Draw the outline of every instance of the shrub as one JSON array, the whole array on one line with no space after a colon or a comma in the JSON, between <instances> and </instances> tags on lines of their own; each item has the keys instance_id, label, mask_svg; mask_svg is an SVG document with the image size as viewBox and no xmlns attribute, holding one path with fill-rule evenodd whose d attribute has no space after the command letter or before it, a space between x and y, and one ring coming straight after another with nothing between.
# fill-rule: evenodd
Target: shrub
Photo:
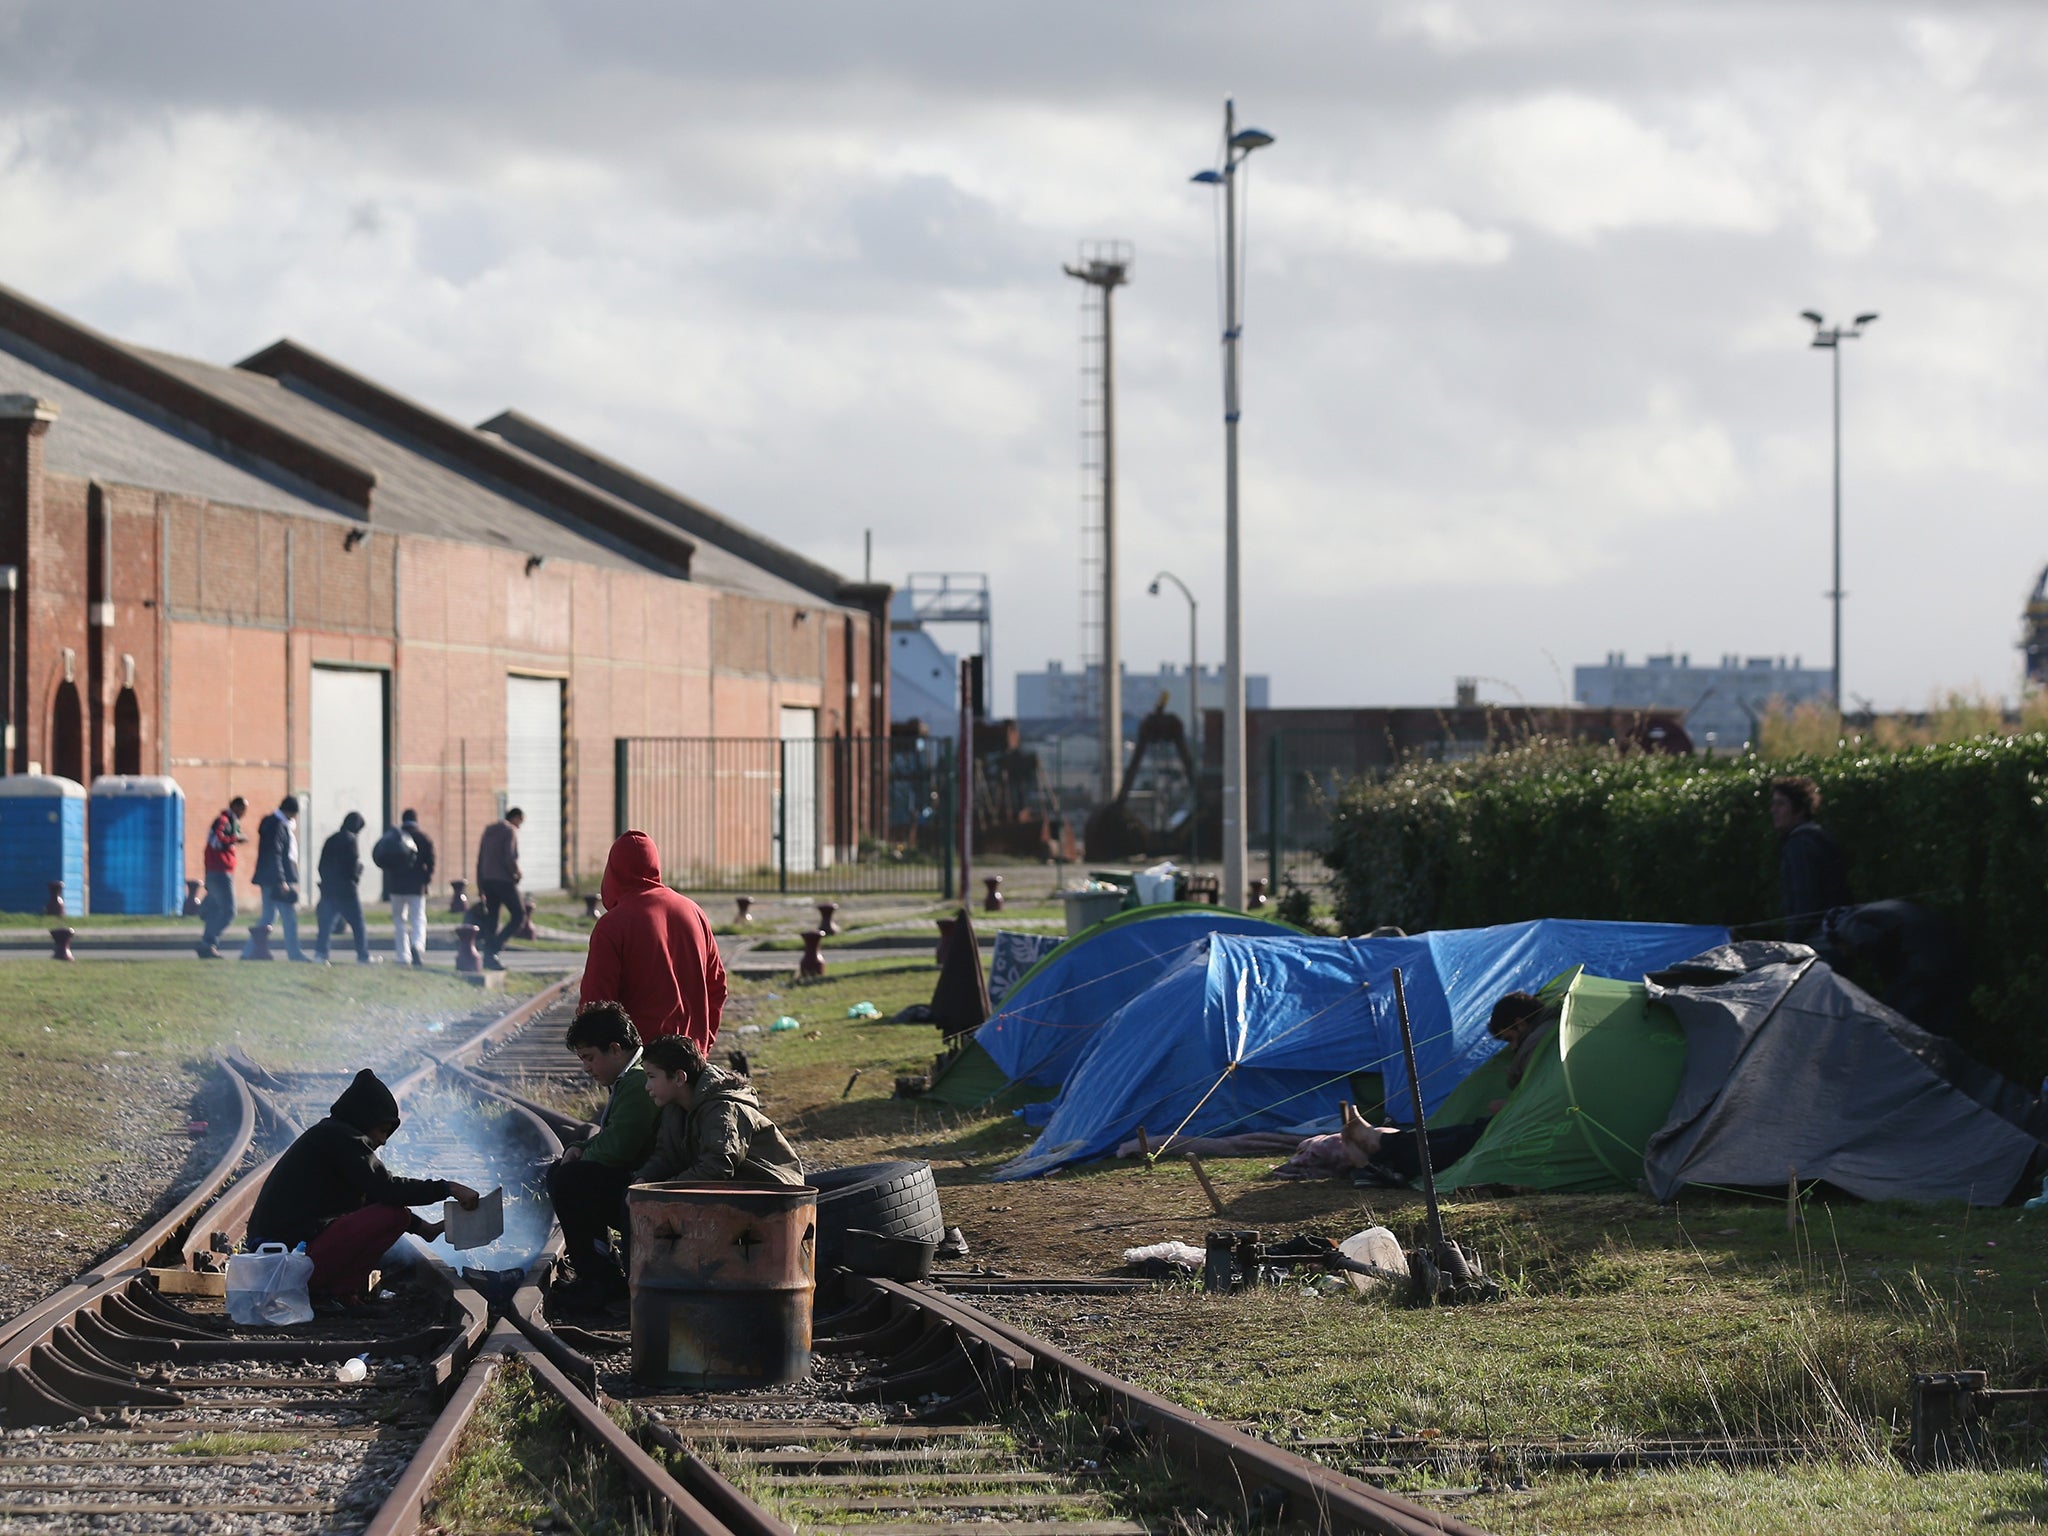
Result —
<instances>
[{"instance_id":1,"label":"shrub","mask_svg":"<svg viewBox=\"0 0 2048 1536\"><path fill-rule=\"evenodd\" d=\"M2048 1032L2039 1027L2048 986L2048 734L1986 736L1889 752L1862 747L1796 757L1676 758L1540 743L1466 762L1405 764L1382 779L1354 782L1339 798L1326 859L1336 873L1338 919L1344 933L1392 922L1408 929L1469 927L1541 917L1720 923L1768 936L1778 912L1778 842L1769 822L1769 780L1782 773L1805 773L1821 785L1823 822L1845 850L1856 899L1912 898L1948 914L1967 947L1974 989L1961 1043L2025 1082L2048 1071Z\"/></svg>"}]
</instances>

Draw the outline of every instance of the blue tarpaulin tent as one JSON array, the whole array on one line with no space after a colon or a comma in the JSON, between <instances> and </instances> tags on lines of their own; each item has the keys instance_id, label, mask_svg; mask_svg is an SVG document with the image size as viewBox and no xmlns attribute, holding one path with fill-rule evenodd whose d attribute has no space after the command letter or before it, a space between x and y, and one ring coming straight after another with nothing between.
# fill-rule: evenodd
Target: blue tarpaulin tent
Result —
<instances>
[{"instance_id":1,"label":"blue tarpaulin tent","mask_svg":"<svg viewBox=\"0 0 2048 1536\"><path fill-rule=\"evenodd\" d=\"M1381 940L1215 935L1184 945L1145 991L1130 1000L1098 1031L1073 1067L1036 1144L996 1174L1001 1180L1028 1177L1110 1152L1144 1125L1155 1148L1175 1133L1192 1136L1284 1129L1335 1115L1353 1072L1379 1070L1386 1076L1390 1118L1411 1124L1415 1116L1405 1083L1390 972L1402 969L1426 1106L1432 1109L1499 1046L1485 1030L1494 1000L1510 990L1533 990L1575 964L1596 975L1629 981L1726 942L1726 930L1716 927L1542 920L1528 923Z\"/></svg>"},{"instance_id":2,"label":"blue tarpaulin tent","mask_svg":"<svg viewBox=\"0 0 2048 1536\"><path fill-rule=\"evenodd\" d=\"M1188 944L1211 933L1297 935L1299 931L1281 922L1205 906L1177 905L1128 910L1073 937L1020 977L995 1014L981 1026L975 1038L1011 1082L1058 1088L1097 1030L1127 1002L1148 988Z\"/></svg>"}]
</instances>

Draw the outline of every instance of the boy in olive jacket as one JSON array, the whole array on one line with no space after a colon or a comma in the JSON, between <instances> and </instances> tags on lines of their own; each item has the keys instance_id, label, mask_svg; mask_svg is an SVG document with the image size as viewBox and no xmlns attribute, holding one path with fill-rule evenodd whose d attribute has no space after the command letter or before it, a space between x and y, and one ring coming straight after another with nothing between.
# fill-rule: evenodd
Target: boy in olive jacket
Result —
<instances>
[{"instance_id":1,"label":"boy in olive jacket","mask_svg":"<svg viewBox=\"0 0 2048 1536\"><path fill-rule=\"evenodd\" d=\"M627 1294L626 1276L608 1241L611 1229L627 1232L625 1196L636 1169L654 1153L658 1109L649 1095L638 1033L625 1011L615 1002L593 1004L580 1010L567 1031L566 1043L593 1080L610 1091L597 1131L582 1143L568 1147L548 1173L548 1190L564 1236L565 1256L575 1271L575 1281L554 1291L560 1301L607 1303Z\"/></svg>"},{"instance_id":2,"label":"boy in olive jacket","mask_svg":"<svg viewBox=\"0 0 2048 1536\"><path fill-rule=\"evenodd\" d=\"M710 1065L696 1043L685 1036L667 1036L649 1043L642 1052L650 1098L661 1108L655 1151L634 1177L636 1183L675 1181L797 1185L804 1183L800 1160L781 1131L767 1115L748 1079Z\"/></svg>"}]
</instances>

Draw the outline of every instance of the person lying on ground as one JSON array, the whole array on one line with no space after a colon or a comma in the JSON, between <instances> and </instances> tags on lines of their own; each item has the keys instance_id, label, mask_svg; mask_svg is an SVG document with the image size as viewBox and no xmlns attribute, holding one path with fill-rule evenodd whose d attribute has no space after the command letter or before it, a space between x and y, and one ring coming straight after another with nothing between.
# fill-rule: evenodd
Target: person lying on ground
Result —
<instances>
[{"instance_id":1,"label":"person lying on ground","mask_svg":"<svg viewBox=\"0 0 2048 1536\"><path fill-rule=\"evenodd\" d=\"M1345 1166L1368 1168L1404 1184L1420 1176L1421 1162L1414 1128L1395 1125L1371 1126L1348 1101L1342 1105L1342 1125L1338 1136L1313 1138L1315 1148L1305 1142L1285 1169L1302 1169L1282 1176L1323 1177L1339 1175ZM1519 1084L1545 1042L1554 1040L1559 1013L1555 1005L1524 991L1507 993L1494 1004L1488 1030L1514 1053L1505 1074L1509 1094ZM1464 1124L1432 1127L1427 1132L1431 1168L1441 1171L1469 1151L1505 1103L1505 1097L1490 1102L1486 1115Z\"/></svg>"},{"instance_id":2,"label":"person lying on ground","mask_svg":"<svg viewBox=\"0 0 2048 1536\"><path fill-rule=\"evenodd\" d=\"M616 1257L610 1243L611 1231L626 1232L625 1195L635 1173L654 1153L658 1111L648 1092L640 1039L632 1020L617 1002L596 1002L580 1009L568 1029L565 1042L594 1081L609 1092L596 1133L581 1143L567 1147L547 1174L547 1184L575 1280L555 1291L561 1301L605 1303L625 1296L627 1284L622 1263L623 1241Z\"/></svg>"},{"instance_id":3,"label":"person lying on ground","mask_svg":"<svg viewBox=\"0 0 2048 1536\"><path fill-rule=\"evenodd\" d=\"M477 1190L444 1178L407 1178L391 1173L376 1154L402 1123L394 1095L370 1070L364 1068L331 1106L329 1115L299 1136L281 1157L264 1184L248 1222L246 1244L250 1251L272 1241L293 1248L303 1242L315 1265L308 1289L312 1296L358 1301L367 1289L369 1273L388 1250L408 1231L430 1242L441 1234L444 1223L424 1221L409 1208L454 1199L466 1209L474 1209L480 1198Z\"/></svg>"},{"instance_id":4,"label":"person lying on ground","mask_svg":"<svg viewBox=\"0 0 2048 1536\"><path fill-rule=\"evenodd\" d=\"M800 1159L776 1124L765 1112L756 1091L745 1078L710 1064L697 1044L684 1036L668 1036L648 1043L643 1052L649 1096L661 1109L655 1154L639 1169L634 1182L724 1182L796 1185L804 1183Z\"/></svg>"}]
</instances>

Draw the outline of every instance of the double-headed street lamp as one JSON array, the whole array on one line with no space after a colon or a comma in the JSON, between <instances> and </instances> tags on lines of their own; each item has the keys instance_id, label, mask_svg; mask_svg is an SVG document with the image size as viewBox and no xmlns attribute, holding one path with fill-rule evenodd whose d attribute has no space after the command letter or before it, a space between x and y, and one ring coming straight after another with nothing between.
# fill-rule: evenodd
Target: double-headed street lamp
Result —
<instances>
[{"instance_id":1,"label":"double-headed street lamp","mask_svg":"<svg viewBox=\"0 0 2048 1536\"><path fill-rule=\"evenodd\" d=\"M1811 347L1831 351L1833 379L1833 581L1828 596L1832 603L1832 693L1838 716L1843 712L1842 673L1842 623L1841 500L1841 343L1861 336L1863 327L1879 319L1877 312L1859 313L1849 325L1828 326L1821 312L1809 310L1800 314L1816 328Z\"/></svg>"},{"instance_id":2,"label":"double-headed street lamp","mask_svg":"<svg viewBox=\"0 0 2048 1536\"><path fill-rule=\"evenodd\" d=\"M1195 764L1194 776L1190 786L1191 798L1189 829L1189 863L1194 864L1198 858L1201 759L1199 747L1200 733L1199 672L1197 642L1197 602L1187 585L1171 572L1161 570L1149 584L1148 593L1155 597L1161 595L1161 582L1170 582L1181 592L1188 605L1189 629L1189 698L1188 739L1190 755Z\"/></svg>"},{"instance_id":3,"label":"double-headed street lamp","mask_svg":"<svg viewBox=\"0 0 2048 1536\"><path fill-rule=\"evenodd\" d=\"M1238 486L1239 361L1242 269L1237 223L1238 173L1251 152L1275 142L1272 135L1256 128L1237 128L1233 101L1226 100L1222 166L1195 173L1193 182L1222 187L1224 199L1224 419L1226 430L1226 487L1223 742L1223 773L1221 791L1222 863L1222 898L1225 905L1243 910L1247 893L1246 754L1245 687L1243 671Z\"/></svg>"}]
</instances>

